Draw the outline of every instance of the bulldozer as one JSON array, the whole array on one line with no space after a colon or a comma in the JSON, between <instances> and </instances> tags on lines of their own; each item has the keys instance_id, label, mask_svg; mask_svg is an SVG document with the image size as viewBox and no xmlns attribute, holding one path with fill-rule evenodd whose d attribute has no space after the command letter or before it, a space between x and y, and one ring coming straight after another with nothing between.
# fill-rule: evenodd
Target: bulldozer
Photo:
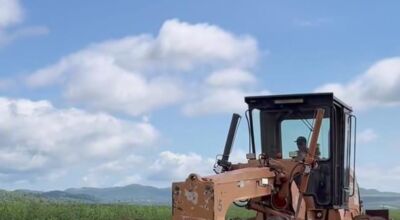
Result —
<instances>
[{"instance_id":1,"label":"bulldozer","mask_svg":"<svg viewBox=\"0 0 400 220\"><path fill-rule=\"evenodd\" d=\"M202 176L194 173L190 174L185 181L172 183L172 220L225 220L228 209L233 204L256 212L254 220L278 219L319 220L351 220L374 219L389 219L388 210L364 210L356 178L356 134L357 120L351 107L335 97L333 93L312 93L310 94L300 94L257 96L245 97L244 99L248 106L245 116L248 127L249 145L249 151L246 155L246 162L238 163L231 163L229 159L239 123L242 117L238 114L233 114L224 150L222 155L218 155L214 167L215 175Z\"/></svg>"}]
</instances>

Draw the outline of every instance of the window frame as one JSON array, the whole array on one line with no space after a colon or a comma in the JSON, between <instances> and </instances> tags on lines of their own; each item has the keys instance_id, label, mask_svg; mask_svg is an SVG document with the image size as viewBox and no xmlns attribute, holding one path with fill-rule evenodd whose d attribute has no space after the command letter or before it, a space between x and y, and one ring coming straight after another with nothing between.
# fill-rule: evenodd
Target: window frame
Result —
<instances>
[{"instance_id":1,"label":"window frame","mask_svg":"<svg viewBox=\"0 0 400 220\"><path fill-rule=\"evenodd\" d=\"M251 142L251 146L254 154L256 151L256 147L259 147L262 153L265 153L262 138L263 140L263 136L261 133L262 128L261 115L263 111L276 110L280 110L278 109L269 109L253 107L248 109L249 113L250 126ZM333 147L332 145L333 141L332 139L333 135L332 129L334 128L333 122L334 124L333 115L333 114L331 106L309 106L305 108L302 108L302 110L315 110L319 108L321 108L325 109L325 114L324 119L329 119L328 145L328 157L323 159L318 160L322 162L327 162L331 160L333 152L332 153ZM255 136L254 131L255 131L254 126L254 121L253 112L254 110L258 110L260 116L258 117L260 121L258 124L260 125L259 131L260 133L259 138L260 136L259 144L260 142L260 146L256 146ZM282 152L282 142L281 125L282 121L286 120L288 119L282 119L277 121L278 126L276 133L279 143L278 142L280 152ZM265 149L267 149L266 146Z\"/></svg>"}]
</instances>

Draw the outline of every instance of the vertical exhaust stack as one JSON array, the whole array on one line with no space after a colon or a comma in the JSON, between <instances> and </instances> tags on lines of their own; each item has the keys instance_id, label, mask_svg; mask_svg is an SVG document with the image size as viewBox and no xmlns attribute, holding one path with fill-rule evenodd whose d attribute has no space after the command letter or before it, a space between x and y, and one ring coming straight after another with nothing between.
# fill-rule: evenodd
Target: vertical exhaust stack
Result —
<instances>
[{"instance_id":1,"label":"vertical exhaust stack","mask_svg":"<svg viewBox=\"0 0 400 220\"><path fill-rule=\"evenodd\" d=\"M225 171L230 169L231 163L229 162L229 158L236 134L237 129L240 122L241 116L238 114L234 113L232 116L231 122L228 135L227 138L223 154L221 159L218 160L217 163L221 168L222 166L222 171Z\"/></svg>"}]
</instances>

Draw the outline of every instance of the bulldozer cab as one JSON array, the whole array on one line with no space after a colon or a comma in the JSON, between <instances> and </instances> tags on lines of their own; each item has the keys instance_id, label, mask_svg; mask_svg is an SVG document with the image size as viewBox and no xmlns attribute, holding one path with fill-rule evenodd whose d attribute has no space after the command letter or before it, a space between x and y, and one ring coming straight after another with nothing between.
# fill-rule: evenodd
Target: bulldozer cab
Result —
<instances>
[{"instance_id":1,"label":"bulldozer cab","mask_svg":"<svg viewBox=\"0 0 400 220\"><path fill-rule=\"evenodd\" d=\"M261 153L267 157L280 160L302 160L307 152L316 112L317 108L323 108L325 113L318 140L318 147L315 156L318 162L318 167L312 170L309 183L306 194L313 197L317 206L322 208L343 207L347 207L348 198L355 192L354 188L355 180L354 174L355 154L355 131L356 123L355 118L352 114L352 109L334 96L332 93L318 93L316 94L307 94L262 96L246 97L245 101L248 105L249 109L248 113L250 126L250 132L251 154L256 155Z\"/></svg>"}]
</instances>

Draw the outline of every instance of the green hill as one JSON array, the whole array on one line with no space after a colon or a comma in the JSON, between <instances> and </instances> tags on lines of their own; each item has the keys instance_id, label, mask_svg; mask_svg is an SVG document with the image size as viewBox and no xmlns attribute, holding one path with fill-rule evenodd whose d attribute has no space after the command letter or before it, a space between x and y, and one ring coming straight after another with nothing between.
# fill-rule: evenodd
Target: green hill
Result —
<instances>
[{"instance_id":1,"label":"green hill","mask_svg":"<svg viewBox=\"0 0 400 220\"><path fill-rule=\"evenodd\" d=\"M2 190L0 192L0 201L19 200L37 200L53 202L73 202L93 204L110 204L121 203L147 205L169 205L171 202L171 192L170 188L158 188L149 186L145 186L136 184L119 187L95 188L88 187L80 188L72 188L62 191L51 191L45 192L25 190L6 191ZM400 209L400 193L387 192L383 192L373 189L365 189L361 188L360 191L364 206L368 209L380 208L384 207L392 209Z\"/></svg>"},{"instance_id":2,"label":"green hill","mask_svg":"<svg viewBox=\"0 0 400 220\"><path fill-rule=\"evenodd\" d=\"M144 204L148 204L152 205L157 204L169 204L171 197L171 190L168 188L158 188L149 186L145 186L136 184L119 187L97 188L74 188L65 190L65 192L74 195L88 195L99 200L99 202L104 203L123 203Z\"/></svg>"}]
</instances>

